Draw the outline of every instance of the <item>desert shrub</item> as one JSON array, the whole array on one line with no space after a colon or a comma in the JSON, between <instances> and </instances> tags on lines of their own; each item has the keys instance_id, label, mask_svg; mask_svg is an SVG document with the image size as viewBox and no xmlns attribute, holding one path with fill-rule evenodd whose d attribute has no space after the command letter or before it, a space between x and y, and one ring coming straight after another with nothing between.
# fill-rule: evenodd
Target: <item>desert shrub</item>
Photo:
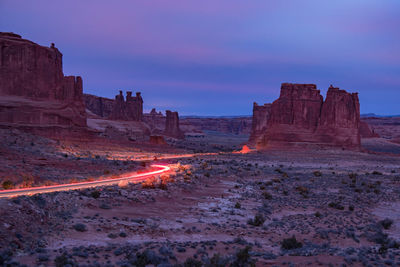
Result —
<instances>
[{"instance_id":1,"label":"desert shrub","mask_svg":"<svg viewBox=\"0 0 400 267\"><path fill-rule=\"evenodd\" d=\"M8 180L7 180L2 183L2 187L7 190L8 189L12 189L14 187L14 183L12 181Z\"/></svg>"},{"instance_id":2,"label":"desert shrub","mask_svg":"<svg viewBox=\"0 0 400 267\"><path fill-rule=\"evenodd\" d=\"M318 211L314 214L316 218L317 216L318 218L322 217L322 214Z\"/></svg>"},{"instance_id":3,"label":"desert shrub","mask_svg":"<svg viewBox=\"0 0 400 267\"><path fill-rule=\"evenodd\" d=\"M280 169L275 169L275 172L277 172L281 174L284 172Z\"/></svg>"},{"instance_id":4,"label":"desert shrub","mask_svg":"<svg viewBox=\"0 0 400 267\"><path fill-rule=\"evenodd\" d=\"M255 266L255 262L251 260L251 257L250 252L251 248L250 246L246 246L245 248L238 251L235 256L235 259L230 266L234 267L251 266Z\"/></svg>"},{"instance_id":5,"label":"desert shrub","mask_svg":"<svg viewBox=\"0 0 400 267\"><path fill-rule=\"evenodd\" d=\"M187 258L183 265L185 267L201 267L203 266L202 262L197 260L190 257L191 258Z\"/></svg>"},{"instance_id":6,"label":"desert shrub","mask_svg":"<svg viewBox=\"0 0 400 267\"><path fill-rule=\"evenodd\" d=\"M344 210L344 205L343 207L340 203L334 202L330 202L328 205L329 207L334 208L340 210Z\"/></svg>"},{"instance_id":7,"label":"desert shrub","mask_svg":"<svg viewBox=\"0 0 400 267\"><path fill-rule=\"evenodd\" d=\"M379 223L383 228L387 230L388 229L390 228L393 223L393 221L391 219L387 218L379 222Z\"/></svg>"},{"instance_id":8,"label":"desert shrub","mask_svg":"<svg viewBox=\"0 0 400 267\"><path fill-rule=\"evenodd\" d=\"M348 175L350 179L356 179L358 175L357 173L349 173Z\"/></svg>"},{"instance_id":9,"label":"desert shrub","mask_svg":"<svg viewBox=\"0 0 400 267\"><path fill-rule=\"evenodd\" d=\"M240 209L241 208L241 204L238 202L237 201L234 207L237 209Z\"/></svg>"},{"instance_id":10,"label":"desert shrub","mask_svg":"<svg viewBox=\"0 0 400 267\"><path fill-rule=\"evenodd\" d=\"M281 180L279 178L275 178L271 180L273 181L271 182L277 183L281 183Z\"/></svg>"},{"instance_id":11,"label":"desert shrub","mask_svg":"<svg viewBox=\"0 0 400 267\"><path fill-rule=\"evenodd\" d=\"M86 225L81 223L78 223L73 226L73 227L76 231L80 232L84 232L88 230L87 229Z\"/></svg>"},{"instance_id":12,"label":"desert shrub","mask_svg":"<svg viewBox=\"0 0 400 267\"><path fill-rule=\"evenodd\" d=\"M300 248L302 247L302 243L297 241L297 240L294 235L290 238L284 239L281 244L281 248L286 250L290 250Z\"/></svg>"},{"instance_id":13,"label":"desert shrub","mask_svg":"<svg viewBox=\"0 0 400 267\"><path fill-rule=\"evenodd\" d=\"M147 179L141 184L143 189L155 189L156 187L156 181L154 177L152 177Z\"/></svg>"},{"instance_id":14,"label":"desert shrub","mask_svg":"<svg viewBox=\"0 0 400 267\"><path fill-rule=\"evenodd\" d=\"M268 192L264 191L262 194L265 199L271 200L272 199L272 195Z\"/></svg>"},{"instance_id":15,"label":"desert shrub","mask_svg":"<svg viewBox=\"0 0 400 267\"><path fill-rule=\"evenodd\" d=\"M375 175L382 175L382 173L378 171L373 171L372 174Z\"/></svg>"},{"instance_id":16,"label":"desert shrub","mask_svg":"<svg viewBox=\"0 0 400 267\"><path fill-rule=\"evenodd\" d=\"M249 219L247 223L250 225L257 226L261 226L265 221L265 219L263 215L259 213L257 213L254 218L255 219Z\"/></svg>"},{"instance_id":17,"label":"desert shrub","mask_svg":"<svg viewBox=\"0 0 400 267\"><path fill-rule=\"evenodd\" d=\"M162 182L161 184L160 182L159 188L163 190L167 190L168 189L167 184L166 182Z\"/></svg>"},{"instance_id":18,"label":"desert shrub","mask_svg":"<svg viewBox=\"0 0 400 267\"><path fill-rule=\"evenodd\" d=\"M67 254L63 253L65 254L60 255L55 258L54 263L56 267L72 266L76 266L76 265L72 258L69 258Z\"/></svg>"},{"instance_id":19,"label":"desert shrub","mask_svg":"<svg viewBox=\"0 0 400 267\"><path fill-rule=\"evenodd\" d=\"M323 174L319 171L315 171L313 172L314 176L319 177L323 176L321 175Z\"/></svg>"},{"instance_id":20,"label":"desert shrub","mask_svg":"<svg viewBox=\"0 0 400 267\"><path fill-rule=\"evenodd\" d=\"M206 265L208 266L217 267L223 267L228 266L229 260L230 259L222 257L219 253L215 254L214 254L212 258L210 259L210 263Z\"/></svg>"},{"instance_id":21,"label":"desert shrub","mask_svg":"<svg viewBox=\"0 0 400 267\"><path fill-rule=\"evenodd\" d=\"M100 197L101 193L99 190L95 190L91 192L90 195L92 197L96 199Z\"/></svg>"},{"instance_id":22,"label":"desert shrub","mask_svg":"<svg viewBox=\"0 0 400 267\"><path fill-rule=\"evenodd\" d=\"M304 198L307 198L308 196L309 191L308 188L301 186L297 186L296 189Z\"/></svg>"},{"instance_id":23,"label":"desert shrub","mask_svg":"<svg viewBox=\"0 0 400 267\"><path fill-rule=\"evenodd\" d=\"M349 211L354 211L354 207L355 206L351 205L348 207Z\"/></svg>"}]
</instances>

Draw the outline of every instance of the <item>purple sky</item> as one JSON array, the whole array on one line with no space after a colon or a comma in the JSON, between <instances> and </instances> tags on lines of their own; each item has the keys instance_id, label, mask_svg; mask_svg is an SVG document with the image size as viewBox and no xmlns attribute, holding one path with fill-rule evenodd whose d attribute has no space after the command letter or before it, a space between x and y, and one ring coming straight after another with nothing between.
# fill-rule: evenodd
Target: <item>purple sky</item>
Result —
<instances>
[{"instance_id":1,"label":"purple sky","mask_svg":"<svg viewBox=\"0 0 400 267\"><path fill-rule=\"evenodd\" d=\"M84 79L84 92L112 98L120 90L142 91L146 111L152 108L177 110L181 114L212 115L232 115L251 114L253 102L263 103L275 100L279 96L280 82L316 83L324 95L330 83L351 92L359 92L362 113L400 114L400 0L341 0L329 1L313 0L293 1L245 0L125 0L73 0L63 1L45 0L0 0L0 31L12 31L42 45L48 45L53 41L64 55L64 73L68 75L80 75Z\"/></svg>"}]
</instances>

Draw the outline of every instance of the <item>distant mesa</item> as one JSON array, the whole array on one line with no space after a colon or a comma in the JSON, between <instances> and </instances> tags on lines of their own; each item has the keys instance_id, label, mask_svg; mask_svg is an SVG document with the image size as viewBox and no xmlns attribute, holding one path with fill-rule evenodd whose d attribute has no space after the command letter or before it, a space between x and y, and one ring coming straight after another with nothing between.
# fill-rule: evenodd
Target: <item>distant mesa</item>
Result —
<instances>
[{"instance_id":1,"label":"distant mesa","mask_svg":"<svg viewBox=\"0 0 400 267\"><path fill-rule=\"evenodd\" d=\"M317 88L315 84L300 84L282 83L280 97L271 104L269 113L255 105L253 108L253 119L256 123L253 127L250 142L256 142L257 147L261 149L270 148L293 147L338 147L346 149L360 149L360 107L357 93L349 93L344 90L330 86L325 101ZM267 122L265 126L265 119Z\"/></svg>"},{"instance_id":2,"label":"distant mesa","mask_svg":"<svg viewBox=\"0 0 400 267\"><path fill-rule=\"evenodd\" d=\"M82 78L78 76L64 76L62 68L62 55L56 47L45 47L24 39L19 35L12 33L0 33L0 124L4 127L15 127L29 129L35 132L41 131L54 134L86 127L86 116L82 93Z\"/></svg>"}]
</instances>

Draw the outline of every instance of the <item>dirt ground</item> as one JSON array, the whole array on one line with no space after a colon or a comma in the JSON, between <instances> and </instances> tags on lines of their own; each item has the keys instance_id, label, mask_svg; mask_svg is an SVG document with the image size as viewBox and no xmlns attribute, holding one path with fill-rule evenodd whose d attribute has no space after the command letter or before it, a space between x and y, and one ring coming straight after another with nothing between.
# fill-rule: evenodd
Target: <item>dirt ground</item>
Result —
<instances>
[{"instance_id":1,"label":"dirt ground","mask_svg":"<svg viewBox=\"0 0 400 267\"><path fill-rule=\"evenodd\" d=\"M400 259L400 157L395 155L335 150L313 151L269 151L244 154L230 153L157 161L171 166L174 171L162 177L157 177L143 185L133 184L19 197L11 199L0 199L0 263L12 266L220 266L399 266ZM71 179L79 174L84 178L90 175L103 175L106 168L112 174L146 167L137 159L183 152L183 148L163 148L158 151L152 147L96 146L88 144L58 144L45 139L35 142L34 149L29 144L29 138L24 136L26 150L15 149L17 157L2 157L3 163L7 161L7 172L14 173L20 166L26 172L36 169L39 177L48 171L53 180ZM42 161L31 156L52 158L52 165L38 165ZM1 151L13 151L12 145L3 145ZM23 165L20 161L21 155L30 155ZM380 144L370 142L374 148ZM211 150L214 142L208 142Z\"/></svg>"}]
</instances>

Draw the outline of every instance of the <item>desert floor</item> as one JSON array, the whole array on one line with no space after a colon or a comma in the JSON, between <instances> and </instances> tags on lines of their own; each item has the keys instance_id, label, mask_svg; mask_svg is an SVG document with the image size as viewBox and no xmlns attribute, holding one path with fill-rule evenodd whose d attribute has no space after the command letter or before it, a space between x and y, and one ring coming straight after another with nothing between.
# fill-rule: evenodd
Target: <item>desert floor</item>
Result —
<instances>
[{"instance_id":1,"label":"desert floor","mask_svg":"<svg viewBox=\"0 0 400 267\"><path fill-rule=\"evenodd\" d=\"M174 168L170 174L150 179L144 184L122 184L114 186L20 197L0 200L0 260L1 264L57 266L156 266L251 266L302 266L309 265L400 266L400 156L388 154L345 151L340 150L251 152L247 154L225 153L229 146L239 147L241 140L223 138L226 142L221 145L214 139L187 141L173 141L170 146L160 147L134 145L57 142L20 133L1 131L4 141L0 146L2 166L1 175L3 180L8 178L20 186L26 180L32 184L57 183L74 180L80 181L145 169L152 162L168 164ZM177 159L159 160L164 155L204 152L210 150L218 154ZM363 143L371 150L379 151L383 140L370 140ZM396 145L387 144L384 152L396 153Z\"/></svg>"}]
</instances>

